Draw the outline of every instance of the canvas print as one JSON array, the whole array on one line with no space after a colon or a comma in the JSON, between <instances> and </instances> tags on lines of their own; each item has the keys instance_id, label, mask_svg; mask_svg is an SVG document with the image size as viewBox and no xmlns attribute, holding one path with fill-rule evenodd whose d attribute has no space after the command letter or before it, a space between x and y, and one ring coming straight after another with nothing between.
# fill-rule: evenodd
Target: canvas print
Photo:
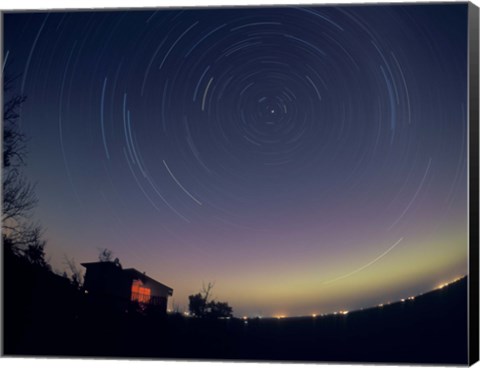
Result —
<instances>
[{"instance_id":1,"label":"canvas print","mask_svg":"<svg viewBox=\"0 0 480 368\"><path fill-rule=\"evenodd\" d=\"M478 33L478 7L462 3L347 5L313 5L95 10L3 11L3 152L2 181L3 355L11 356L89 357L249 361L445 364L468 364L478 359L478 325L478 311L471 307L478 296L478 265L468 257L478 248L478 235L468 226L479 203L470 205L469 172L479 160L469 157L469 133L478 123L478 105L471 105L471 93L478 95L478 82L469 82L472 54L478 63L478 49L472 48L472 29Z\"/></svg>"}]
</instances>

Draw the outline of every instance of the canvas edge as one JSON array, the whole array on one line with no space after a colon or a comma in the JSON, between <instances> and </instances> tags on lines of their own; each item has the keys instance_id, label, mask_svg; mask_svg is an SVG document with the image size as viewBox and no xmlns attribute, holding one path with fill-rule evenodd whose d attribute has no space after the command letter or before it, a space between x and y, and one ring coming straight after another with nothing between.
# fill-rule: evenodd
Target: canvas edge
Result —
<instances>
[{"instance_id":1,"label":"canvas edge","mask_svg":"<svg viewBox=\"0 0 480 368\"><path fill-rule=\"evenodd\" d=\"M479 216L479 127L479 12L479 8L474 4L470 2L468 9L468 57L469 67L468 72L469 76L468 81L469 85L468 90L469 99L468 103L469 129L469 275L469 293L468 314L469 322L468 331L469 335L468 342L468 364L472 365L479 360L479 233L478 228Z\"/></svg>"},{"instance_id":2,"label":"canvas edge","mask_svg":"<svg viewBox=\"0 0 480 368\"><path fill-rule=\"evenodd\" d=\"M479 315L480 311L479 294L479 194L479 8L473 3L468 1L468 138L469 147L468 151L469 161L468 169L469 181L469 219L468 298L468 365L473 365L479 361ZM94 8L37 9L21 9L17 10L5 9L0 9L0 60L4 61L4 18L5 14L36 12L60 12L64 11L73 12L104 11L138 11L158 9L167 10L187 8L199 9L204 8L231 8L268 7L269 5L234 5L204 7L200 6L189 7L181 6L158 7ZM466 2L432 1L427 0L407 4L410 5L457 4ZM372 5L379 5L376 3L328 3L327 6ZM0 357L7 358L4 352L4 332L3 327L0 336ZM0 325L3 325L4 318L3 307L3 293L0 293ZM386 2L381 5L405 5L406 3ZM30 358L38 359L38 356L31 357L21 356L10 356L10 358ZM3 291L3 269L0 275L0 284ZM0 84L3 85L3 67L0 73ZM3 262L3 245L0 250L0 262ZM3 89L0 89L0 100L3 100ZM332 362L317 362L317 364L331 364ZM3 104L0 105L0 114L3 114ZM294 4L282 4L281 6L297 6ZM0 124L3 134L3 119ZM406 364L390 363L394 366ZM240 361L228 361L232 363L240 363ZM189 361L184 361L176 361L183 364ZM345 364L341 362L333 362L335 364ZM422 366L429 366L429 364L418 364ZM199 362L199 360L194 360L189 362ZM359 364L358 362L351 363L346 364ZM361 364L374 364L366 362ZM41 357L49 359L52 357ZM155 360L161 362L166 360ZM318 6L323 5L314 3ZM274 7L279 5L270 5Z\"/></svg>"},{"instance_id":3,"label":"canvas edge","mask_svg":"<svg viewBox=\"0 0 480 368\"><path fill-rule=\"evenodd\" d=\"M3 309L4 302L3 298L4 296L3 292L4 288L4 266L3 268L4 257L3 236L0 240L0 262L1 266L0 279L0 286L1 290L0 297L0 324L2 327L0 333L0 356L3 357L4 355L4 340L4 307ZM0 84L3 88L0 88L0 101L2 102L0 105L0 116L4 117L3 116L3 105L4 97L3 93L4 73L4 69L3 65L4 59L4 38L5 34L4 29L4 21L5 11L0 9L0 79ZM0 136L2 141L1 145L3 145L3 119L1 119L0 124ZM3 198L3 186L0 186L0 197ZM3 163L3 149L0 154L0 158ZM1 210L3 213L3 199L0 205Z\"/></svg>"}]
</instances>

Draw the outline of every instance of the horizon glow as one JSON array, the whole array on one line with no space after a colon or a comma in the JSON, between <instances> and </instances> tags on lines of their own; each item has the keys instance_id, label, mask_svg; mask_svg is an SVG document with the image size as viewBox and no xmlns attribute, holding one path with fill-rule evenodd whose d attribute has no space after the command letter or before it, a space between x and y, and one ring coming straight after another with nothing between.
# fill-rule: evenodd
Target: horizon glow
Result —
<instances>
[{"instance_id":1,"label":"horizon glow","mask_svg":"<svg viewBox=\"0 0 480 368\"><path fill-rule=\"evenodd\" d=\"M188 311L188 295L199 292L203 282L215 281L214 298L230 303L236 316L308 316L359 309L418 295L467 274L468 244L467 146L467 4L320 6L249 8L32 13L7 13L4 17L4 73L19 76L18 91L28 97L21 111L21 125L29 139L26 173L36 187L39 204L35 216L46 229L47 253L55 270L64 271L63 256L73 257L77 263L95 261L101 248L111 249L125 267L136 268L175 290L168 302Z\"/></svg>"}]
</instances>

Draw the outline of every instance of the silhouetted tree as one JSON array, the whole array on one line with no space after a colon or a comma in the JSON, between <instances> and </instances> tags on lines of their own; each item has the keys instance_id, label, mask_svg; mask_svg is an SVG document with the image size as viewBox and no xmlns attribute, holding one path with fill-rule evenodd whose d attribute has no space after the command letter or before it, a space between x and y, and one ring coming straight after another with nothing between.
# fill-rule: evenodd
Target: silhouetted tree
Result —
<instances>
[{"instance_id":1,"label":"silhouetted tree","mask_svg":"<svg viewBox=\"0 0 480 368\"><path fill-rule=\"evenodd\" d=\"M207 305L209 301L211 291L215 283L209 282L206 286L203 282L201 292L197 294L189 296L189 310L192 315L199 317L205 317L207 313Z\"/></svg>"},{"instance_id":2,"label":"silhouetted tree","mask_svg":"<svg viewBox=\"0 0 480 368\"><path fill-rule=\"evenodd\" d=\"M233 309L225 302L217 302L213 301L207 304L208 316L212 318L231 317L233 316Z\"/></svg>"},{"instance_id":3,"label":"silhouetted tree","mask_svg":"<svg viewBox=\"0 0 480 368\"><path fill-rule=\"evenodd\" d=\"M66 272L64 272L64 277L69 278L73 286L79 289L82 287L83 283L83 275L81 271L79 270L75 261L73 258L69 258L65 256L64 258L64 262L67 267L69 274Z\"/></svg>"},{"instance_id":4,"label":"silhouetted tree","mask_svg":"<svg viewBox=\"0 0 480 368\"><path fill-rule=\"evenodd\" d=\"M45 258L45 253L44 249L46 244L46 241L42 239L42 230L38 227L34 227L24 235L23 253L30 263L45 267L49 266Z\"/></svg>"},{"instance_id":5,"label":"silhouetted tree","mask_svg":"<svg viewBox=\"0 0 480 368\"><path fill-rule=\"evenodd\" d=\"M26 100L26 96L14 93L13 92L13 85L16 78L9 76L5 76L3 89L4 91L3 130L3 168L13 167L17 167L24 164L24 161L26 153L25 135L20 130L18 126L19 112L20 107Z\"/></svg>"},{"instance_id":6,"label":"silhouetted tree","mask_svg":"<svg viewBox=\"0 0 480 368\"><path fill-rule=\"evenodd\" d=\"M201 317L205 316L206 304L205 300L201 293L197 293L199 294L191 295L189 297L189 310L190 314L194 316Z\"/></svg>"},{"instance_id":7,"label":"silhouetted tree","mask_svg":"<svg viewBox=\"0 0 480 368\"><path fill-rule=\"evenodd\" d=\"M99 253L98 260L101 262L109 262L114 263L117 267L122 268L122 266L118 258L113 259L113 252L110 250L106 248L102 249L99 249Z\"/></svg>"},{"instance_id":8,"label":"silhouetted tree","mask_svg":"<svg viewBox=\"0 0 480 368\"><path fill-rule=\"evenodd\" d=\"M31 221L32 211L38 202L33 185L27 180L21 172L21 168L25 166L26 154L26 137L18 125L20 107L25 102L26 97L13 92L13 85L15 78L6 76L4 80L3 131L2 187L3 191L2 232L2 238L6 247L10 247L12 252L19 256L24 256L29 262L42 266L48 266L45 256L44 248L46 243L41 237L42 233L41 227Z\"/></svg>"},{"instance_id":9,"label":"silhouetted tree","mask_svg":"<svg viewBox=\"0 0 480 368\"><path fill-rule=\"evenodd\" d=\"M15 230L18 222L30 215L30 211L34 208L37 202L33 186L24 178L19 169L25 165L26 153L26 139L25 134L21 131L18 123L20 106L25 102L26 97L13 93L13 86L14 78L6 76L4 82L4 96L5 100L3 114L3 173L2 177L3 191L3 203L2 222L4 227L11 231Z\"/></svg>"},{"instance_id":10,"label":"silhouetted tree","mask_svg":"<svg viewBox=\"0 0 480 368\"><path fill-rule=\"evenodd\" d=\"M210 300L211 296L211 291L214 285L213 283L209 282L207 285L203 284L201 292L193 295L189 295L189 310L192 315L198 317L220 318L221 317L231 317L233 314L233 309L225 302L217 302L214 300Z\"/></svg>"},{"instance_id":11,"label":"silhouetted tree","mask_svg":"<svg viewBox=\"0 0 480 368\"><path fill-rule=\"evenodd\" d=\"M98 258L100 262L113 262L113 252L110 250L106 248L102 250L101 250L99 254Z\"/></svg>"}]
</instances>

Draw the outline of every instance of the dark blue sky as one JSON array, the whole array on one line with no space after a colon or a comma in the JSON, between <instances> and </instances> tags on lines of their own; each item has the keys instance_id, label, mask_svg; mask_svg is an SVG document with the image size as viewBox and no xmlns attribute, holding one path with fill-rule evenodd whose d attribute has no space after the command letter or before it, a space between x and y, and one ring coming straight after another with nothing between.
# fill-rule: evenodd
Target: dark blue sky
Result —
<instances>
[{"instance_id":1,"label":"dark blue sky","mask_svg":"<svg viewBox=\"0 0 480 368\"><path fill-rule=\"evenodd\" d=\"M47 250L55 267L61 269L64 254L80 262L96 260L99 248L111 248L125 266L136 267L172 287L176 304L186 307L187 296L200 288L202 281L216 281L215 296L230 303L238 314L305 314L361 307L422 292L467 272L467 117L467 4L446 5L336 6L301 8L236 8L183 10L52 13L10 13L4 15L4 67L7 74L20 74L17 89L29 97L22 110L21 123L29 139L28 177L36 183L40 203L35 215L46 228Z\"/></svg>"}]
</instances>

